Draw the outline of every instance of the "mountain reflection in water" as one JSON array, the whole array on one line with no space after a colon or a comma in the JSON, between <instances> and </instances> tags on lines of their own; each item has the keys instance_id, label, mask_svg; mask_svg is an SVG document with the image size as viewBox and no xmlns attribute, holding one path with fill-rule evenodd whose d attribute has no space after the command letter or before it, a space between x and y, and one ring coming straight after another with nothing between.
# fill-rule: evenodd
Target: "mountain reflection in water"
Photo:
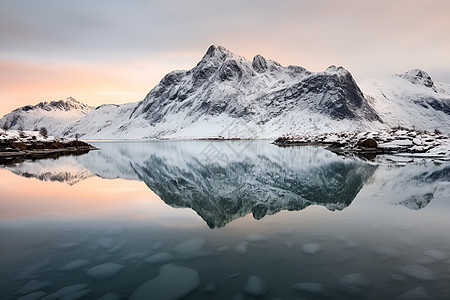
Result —
<instances>
[{"instance_id":1,"label":"mountain reflection in water","mask_svg":"<svg viewBox=\"0 0 450 300\"><path fill-rule=\"evenodd\" d=\"M378 166L354 159L344 159L318 147L279 148L264 142L254 142L168 141L165 142L130 142L98 143L101 150L92 152L88 155L64 157L58 160L51 159L21 162L7 168L17 174L28 177L35 177L41 180L55 180L72 184L92 176L108 179L118 178L142 181L167 204L173 207L191 208L212 228L222 227L233 220L251 213L256 220L283 210L298 211L310 205L321 205L332 211L341 210L350 205L363 186L372 177ZM444 167L429 173L411 174L411 178L406 178L405 182L424 181L449 180L449 167ZM433 197L433 191L408 197L397 203L413 208L424 208ZM222 155L215 160L204 155L204 150L211 145Z\"/></svg>"}]
</instances>

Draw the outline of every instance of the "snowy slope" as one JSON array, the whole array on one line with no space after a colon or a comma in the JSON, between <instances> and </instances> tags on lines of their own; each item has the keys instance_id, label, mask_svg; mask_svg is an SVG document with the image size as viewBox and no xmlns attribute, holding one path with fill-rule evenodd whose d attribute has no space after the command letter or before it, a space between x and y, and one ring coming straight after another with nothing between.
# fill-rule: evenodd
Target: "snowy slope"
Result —
<instances>
[{"instance_id":1,"label":"snowy slope","mask_svg":"<svg viewBox=\"0 0 450 300\"><path fill-rule=\"evenodd\" d=\"M83 138L116 139L156 138L199 138L208 137L273 138L286 133L314 131L322 132L348 130L363 126L368 128L373 123L380 124L378 117L362 94L350 73L341 67L332 66L323 72L313 73L301 67L292 66L284 67L257 54L252 61L236 55L222 47L211 46L197 65L189 71L174 71L166 75L154 89L141 101L118 106L109 105L100 107L65 130L64 135L73 136L76 132L83 134Z\"/></svg>"},{"instance_id":2,"label":"snowy slope","mask_svg":"<svg viewBox=\"0 0 450 300\"><path fill-rule=\"evenodd\" d=\"M82 103L73 98L70 97L65 100L46 102L41 102L34 106L28 105L17 109L6 115L0 119L0 124L2 128L6 122L7 127L14 129L33 130L37 128L45 127L50 135L60 136L65 128L70 124L80 119L91 111L92 107Z\"/></svg>"},{"instance_id":3,"label":"snowy slope","mask_svg":"<svg viewBox=\"0 0 450 300\"><path fill-rule=\"evenodd\" d=\"M418 69L414 69L400 75L395 75L388 78L377 80L366 80L359 83L360 87L366 95L372 98L373 106L386 125L390 127L401 126L423 130L431 130L438 129L447 134L450 134L450 85L436 82L424 71Z\"/></svg>"}]
</instances>

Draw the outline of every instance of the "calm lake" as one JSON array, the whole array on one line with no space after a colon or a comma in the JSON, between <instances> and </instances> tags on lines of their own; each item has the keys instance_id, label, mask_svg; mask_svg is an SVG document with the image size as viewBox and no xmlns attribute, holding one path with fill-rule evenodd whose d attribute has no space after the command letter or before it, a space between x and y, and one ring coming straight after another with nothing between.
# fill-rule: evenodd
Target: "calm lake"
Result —
<instances>
[{"instance_id":1,"label":"calm lake","mask_svg":"<svg viewBox=\"0 0 450 300\"><path fill-rule=\"evenodd\" d=\"M340 157L319 147L280 148L265 141L161 141L157 142L92 142L99 150L82 155L20 162L0 167L0 299L129 299L292 299L448 299L450 292L450 163L421 161L405 164L367 162L356 159Z\"/></svg>"}]
</instances>

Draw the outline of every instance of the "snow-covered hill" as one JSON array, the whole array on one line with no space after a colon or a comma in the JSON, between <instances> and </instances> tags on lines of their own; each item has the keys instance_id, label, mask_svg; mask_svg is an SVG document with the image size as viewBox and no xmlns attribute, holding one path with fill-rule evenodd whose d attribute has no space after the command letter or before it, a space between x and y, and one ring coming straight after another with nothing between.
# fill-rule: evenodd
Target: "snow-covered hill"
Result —
<instances>
[{"instance_id":1,"label":"snow-covered hill","mask_svg":"<svg viewBox=\"0 0 450 300\"><path fill-rule=\"evenodd\" d=\"M70 97L65 100L46 102L41 102L34 106L29 105L19 108L4 116L0 121L0 126L4 128L4 124L11 129L33 130L43 127L47 128L49 135L61 136L64 129L69 125L83 117L91 111L92 107L82 103L71 97Z\"/></svg>"},{"instance_id":2,"label":"snow-covered hill","mask_svg":"<svg viewBox=\"0 0 450 300\"><path fill-rule=\"evenodd\" d=\"M365 80L359 83L362 90L372 99L371 103L385 124L390 127L400 126L425 130L431 130L438 129L446 134L450 134L450 85L433 81L431 77L423 70L415 69L400 75L395 75L388 78L376 80Z\"/></svg>"},{"instance_id":3,"label":"snow-covered hill","mask_svg":"<svg viewBox=\"0 0 450 300\"><path fill-rule=\"evenodd\" d=\"M298 66L282 66L276 62L257 55L250 61L219 46L211 46L197 65L189 71L171 71L153 88L143 100L120 105L106 104L93 109L72 99L23 107L10 113L0 120L0 125L6 123L15 128L21 126L25 129L44 126L54 135L73 137L77 134L86 139L216 138L261 138L272 139L285 135L297 135L350 131L368 131L388 128L400 125L421 130L433 130L437 128L446 134L450 133L450 85L436 82L425 72L417 69L382 80L366 80L361 82L361 90L348 70L341 67L331 66L324 71L315 73Z\"/></svg>"}]
</instances>

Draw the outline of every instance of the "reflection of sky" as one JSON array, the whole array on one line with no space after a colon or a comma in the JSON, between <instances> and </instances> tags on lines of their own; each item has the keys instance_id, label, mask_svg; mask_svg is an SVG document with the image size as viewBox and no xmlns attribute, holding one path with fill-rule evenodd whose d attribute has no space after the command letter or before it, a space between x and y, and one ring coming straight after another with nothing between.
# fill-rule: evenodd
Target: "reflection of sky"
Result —
<instances>
[{"instance_id":1,"label":"reflection of sky","mask_svg":"<svg viewBox=\"0 0 450 300\"><path fill-rule=\"evenodd\" d=\"M175 69L187 69L194 66L210 44L219 44L250 59L258 53L278 61L284 65L300 65L318 72L333 64L346 66L358 79L398 73L417 67L427 70L435 79L450 82L449 65L450 40L446 38L450 29L449 2L444 0L428 1L301 1L287 0L281 5L275 1L210 1L202 0L169 2L160 0L127 2L121 1L88 1L64 2L52 0L34 1L27 0L19 1L6 0L0 3L0 38L2 45L0 52L0 116L20 105L29 104L42 100L53 100L72 96L92 105L109 102L139 101L168 72Z\"/></svg>"},{"instance_id":2,"label":"reflection of sky","mask_svg":"<svg viewBox=\"0 0 450 300\"><path fill-rule=\"evenodd\" d=\"M200 222L194 212L183 208L183 213L168 206L163 202L142 182L119 179L104 180L98 177L91 177L72 186L58 182L45 182L32 178L26 178L13 174L6 170L0 170L0 189L2 193L0 200L0 220L10 222L25 220L35 220L39 221L52 220L56 221L66 219L101 219L126 221L127 220L151 220L167 226L187 226Z\"/></svg>"}]
</instances>

